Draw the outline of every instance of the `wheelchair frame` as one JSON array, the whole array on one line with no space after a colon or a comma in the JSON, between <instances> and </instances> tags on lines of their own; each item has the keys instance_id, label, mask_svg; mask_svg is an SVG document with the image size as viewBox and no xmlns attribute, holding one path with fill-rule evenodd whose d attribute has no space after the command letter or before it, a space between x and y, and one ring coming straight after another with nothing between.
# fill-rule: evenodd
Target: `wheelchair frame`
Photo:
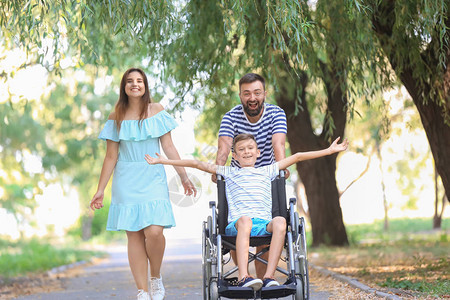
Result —
<instances>
[{"instance_id":1,"label":"wheelchair frame","mask_svg":"<svg viewBox=\"0 0 450 300\"><path fill-rule=\"evenodd\" d=\"M296 198L290 198L288 210L286 206L286 196L284 172L280 170L280 175L272 183L272 216L282 216L286 218L287 227L285 243L281 257L287 264L287 269L277 267L277 271L287 276L286 282L279 286L265 287L258 291L248 287L239 287L232 283L238 279L229 276L238 270L237 265L224 274L223 267L226 263L223 257L229 250L235 250L235 237L225 236L224 231L227 224L228 209L225 191L225 182L221 176L217 175L218 200L217 207L215 201L208 202L212 213L202 225L202 261L203 283L203 300L215 300L223 298L252 299L259 299L279 298L291 295L294 300L309 300L309 280L304 217L300 217L295 210ZM267 261L260 256L269 250L271 235L250 238L250 246L269 245L256 254L249 252L249 263L255 260L261 261L267 265Z\"/></svg>"}]
</instances>

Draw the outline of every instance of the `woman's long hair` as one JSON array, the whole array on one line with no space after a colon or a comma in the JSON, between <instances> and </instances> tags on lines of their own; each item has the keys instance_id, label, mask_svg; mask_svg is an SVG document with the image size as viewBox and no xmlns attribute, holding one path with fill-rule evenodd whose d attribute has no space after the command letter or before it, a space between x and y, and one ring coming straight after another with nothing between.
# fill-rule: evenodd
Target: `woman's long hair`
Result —
<instances>
[{"instance_id":1,"label":"woman's long hair","mask_svg":"<svg viewBox=\"0 0 450 300\"><path fill-rule=\"evenodd\" d=\"M125 91L125 87L127 79L129 74L133 72L138 72L142 75L144 82L145 88L145 92L141 99L140 108L139 121L140 125L147 115L148 104L152 102L149 91L147 76L145 75L144 71L138 68L129 68L124 74L121 80L120 86L120 90L119 99L115 106L115 120L116 126L118 131L120 131L121 124L124 119L126 111L129 107L129 103L128 96Z\"/></svg>"}]
</instances>

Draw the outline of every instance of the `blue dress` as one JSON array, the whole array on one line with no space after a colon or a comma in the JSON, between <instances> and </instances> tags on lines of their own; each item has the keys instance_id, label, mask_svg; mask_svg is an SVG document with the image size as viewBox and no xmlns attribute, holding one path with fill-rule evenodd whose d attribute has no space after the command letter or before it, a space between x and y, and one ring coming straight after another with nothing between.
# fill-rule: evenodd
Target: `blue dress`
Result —
<instances>
[{"instance_id":1,"label":"blue dress","mask_svg":"<svg viewBox=\"0 0 450 300\"><path fill-rule=\"evenodd\" d=\"M156 152L160 153L159 137L175 128L177 124L173 118L164 110L149 118L144 119L141 123L137 120L122 120L120 132L117 132L114 120L108 120L100 134L99 139L119 142L119 151L118 160L114 170L111 201L107 224L107 230L114 231L121 230L138 231L150 225L158 225L168 228L175 226L175 221L169 196L166 176L163 164L150 165L144 160L145 153L154 156Z\"/></svg>"}]
</instances>

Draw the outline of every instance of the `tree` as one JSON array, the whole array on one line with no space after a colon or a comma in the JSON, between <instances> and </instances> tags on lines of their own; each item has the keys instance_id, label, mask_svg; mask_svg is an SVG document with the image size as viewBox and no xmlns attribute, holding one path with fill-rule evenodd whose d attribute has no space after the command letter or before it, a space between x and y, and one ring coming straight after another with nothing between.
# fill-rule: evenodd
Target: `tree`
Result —
<instances>
[{"instance_id":1,"label":"tree","mask_svg":"<svg viewBox=\"0 0 450 300\"><path fill-rule=\"evenodd\" d=\"M41 62L52 70L59 71L63 59L70 57L84 64L103 64L112 68L125 66L129 55L152 62L158 62L162 75L178 94L178 106L182 106L189 92L193 97L192 106L204 102L222 112L227 110L236 97L231 98L236 79L249 71L262 72L274 88L274 99L288 114L288 138L292 152L312 150L326 147L337 136L344 136L345 125L354 103L359 96L368 97L379 87L377 75L384 65L371 37L367 20L351 13L346 1L317 1L314 5L306 1L289 0L277 2L263 1L191 1L185 2L155 1L147 2L103 1L95 2L63 1L51 2L43 0L5 2L0 10L2 34L7 44L16 43L30 49L53 52L52 57L41 55ZM339 202L339 194L335 180L336 159L336 155L297 164L297 168L306 188L310 211L314 246L324 243L343 245L348 243ZM43 43L47 37L53 43Z\"/></svg>"},{"instance_id":2,"label":"tree","mask_svg":"<svg viewBox=\"0 0 450 300\"><path fill-rule=\"evenodd\" d=\"M42 148L45 136L43 128L32 117L31 105L22 100L16 104L4 103L0 103L0 138L1 142L0 149L0 207L4 209L9 213L13 215L19 225L31 224L35 221L32 217L31 213L35 207L34 196L42 192L42 184L44 177L39 167L30 169L25 165L26 161L36 155ZM22 233L21 225L18 230Z\"/></svg>"},{"instance_id":3,"label":"tree","mask_svg":"<svg viewBox=\"0 0 450 300\"><path fill-rule=\"evenodd\" d=\"M441 198L440 193L440 187L439 189L440 182L438 173L437 173L435 164L434 163L435 169L434 174L435 196L434 210L433 223L433 229L440 229L442 225L442 219L445 208L447 202L445 193ZM439 201L441 206L439 209Z\"/></svg>"},{"instance_id":4,"label":"tree","mask_svg":"<svg viewBox=\"0 0 450 300\"><path fill-rule=\"evenodd\" d=\"M95 185L91 184L98 179L99 173L92 168L92 160L98 160L105 148L98 148L97 140L98 130L117 98L117 94L108 85L101 94L94 92L96 77L102 73L98 68L85 67L83 71L61 70L60 75L48 74L48 80L53 85L47 88L48 93L37 99L29 99L11 92L7 103L0 103L0 138L2 142L0 149L0 184L0 206L15 217L19 227L33 223L32 209L37 205L35 198L48 184L58 182L63 186L68 185L75 187L80 195L83 220L83 238L89 238L93 214L88 207L88 199L94 192ZM7 74L9 80L15 79Z\"/></svg>"},{"instance_id":5,"label":"tree","mask_svg":"<svg viewBox=\"0 0 450 300\"><path fill-rule=\"evenodd\" d=\"M19 226L18 229L21 234L24 227L34 223L33 212L35 205L34 196L42 192L42 188L46 180L43 172L41 155L46 148L45 141L45 129L33 118L36 99L34 93L27 95L11 80L16 74L19 78L24 75L19 71L28 62L25 55L6 51L0 43L0 92L1 96L0 105L0 207L13 216ZM15 55L18 59L12 59Z\"/></svg>"},{"instance_id":6,"label":"tree","mask_svg":"<svg viewBox=\"0 0 450 300\"><path fill-rule=\"evenodd\" d=\"M345 3L337 1L332 2L318 1L315 7L310 7L306 1L286 1L274 3L259 1L247 2L219 2L189 1L186 7L185 28L167 48L170 58L166 59L169 72L177 82L188 82L188 87L197 81L210 88L203 92L206 106L216 108L216 102L223 108L223 101L229 101L230 88L223 92L223 86L235 86L237 78L249 71L262 72L274 88L273 92L277 103L286 111L288 118L288 136L291 152L305 151L327 147L330 141L338 136L343 137L348 115L356 98L363 94L369 97L377 87L376 72L368 72L376 66L367 64L366 56L377 57L379 53L372 46L368 24L347 14ZM305 185L310 211L314 245L323 244L344 245L348 243L339 202L339 193L336 186L335 172L336 168L336 155L297 164L297 169ZM375 67L383 67L382 62Z\"/></svg>"},{"instance_id":7,"label":"tree","mask_svg":"<svg viewBox=\"0 0 450 300\"><path fill-rule=\"evenodd\" d=\"M384 211L384 230L388 230L389 224L389 219L388 214L390 206L386 194L386 188L383 164L383 157L381 154L383 143L389 138L390 132L391 118L388 114L388 109L389 103L380 95L373 99L369 105L357 105L358 115L355 119L352 128L357 127L357 132L353 131L351 127L349 134L352 135L351 139L356 145L359 141L357 140L362 140L361 146L357 147L356 152L365 153L368 157L368 161L365 170L361 175L368 170L371 162L371 156L374 155L377 157L379 163L381 191L382 195L382 200Z\"/></svg>"},{"instance_id":8,"label":"tree","mask_svg":"<svg viewBox=\"0 0 450 300\"><path fill-rule=\"evenodd\" d=\"M95 192L100 172L99 168L92 168L93 161L100 161L104 154L105 149L103 143L99 143L97 138L98 132L118 98L116 93L106 82L103 89L99 88L100 83L96 83L97 76L102 78L106 71L102 68L94 68L90 66L85 66L82 71L75 71L71 69L62 70L60 76L50 75L49 79L54 85L48 97L44 97L40 100L44 106L49 108L36 117L46 129L48 147L43 158L43 164L46 169L54 169L60 178L76 188L80 196L81 216L81 235L84 240L88 239L92 236L91 227L94 215L88 205L91 197ZM96 85L100 91L95 92ZM109 77L113 82L113 76Z\"/></svg>"},{"instance_id":9,"label":"tree","mask_svg":"<svg viewBox=\"0 0 450 300\"><path fill-rule=\"evenodd\" d=\"M361 1L367 6L365 12L373 25L373 30L380 44L396 75L409 92L418 111L429 142L432 153L448 199L450 195L450 67L450 34L448 29L450 25L450 12L447 1L443 0L435 1L415 1L403 0L399 1L381 0ZM359 5L359 0L353 2Z\"/></svg>"}]
</instances>

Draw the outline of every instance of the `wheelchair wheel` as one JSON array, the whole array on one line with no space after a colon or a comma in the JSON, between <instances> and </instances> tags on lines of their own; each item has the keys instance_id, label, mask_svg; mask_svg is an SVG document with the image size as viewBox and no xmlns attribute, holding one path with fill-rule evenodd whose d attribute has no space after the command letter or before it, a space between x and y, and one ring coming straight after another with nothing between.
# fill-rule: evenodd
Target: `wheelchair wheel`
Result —
<instances>
[{"instance_id":1,"label":"wheelchair wheel","mask_svg":"<svg viewBox=\"0 0 450 300\"><path fill-rule=\"evenodd\" d=\"M216 290L215 294L218 294L217 282L212 280L212 271L211 242L212 234L213 230L212 226L212 216L208 216L206 221L203 222L202 243L202 262L203 284L203 300L217 299L217 295L214 299L214 290ZM213 283L216 283L214 288Z\"/></svg>"},{"instance_id":2,"label":"wheelchair wheel","mask_svg":"<svg viewBox=\"0 0 450 300\"><path fill-rule=\"evenodd\" d=\"M303 282L303 298L304 300L308 300L310 299L309 282L309 277L308 264L306 259L304 259L303 263L302 261L303 267L303 272L302 276Z\"/></svg>"},{"instance_id":3,"label":"wheelchair wheel","mask_svg":"<svg viewBox=\"0 0 450 300\"><path fill-rule=\"evenodd\" d=\"M306 239L304 227L304 219L299 217L297 212L295 212L293 221L295 225L293 229L295 240L298 244L296 256L295 267L295 273L302 277L301 279L297 277L297 280L301 282L302 286L302 298L295 298L300 299L309 300L310 295L309 286L309 274L307 258ZM298 289L299 284L296 288Z\"/></svg>"},{"instance_id":4,"label":"wheelchair wheel","mask_svg":"<svg viewBox=\"0 0 450 300\"><path fill-rule=\"evenodd\" d=\"M209 292L210 300L217 300L219 299L218 286L217 281L213 280L214 281L211 281L209 288Z\"/></svg>"},{"instance_id":5,"label":"wheelchair wheel","mask_svg":"<svg viewBox=\"0 0 450 300\"><path fill-rule=\"evenodd\" d=\"M304 297L304 291L303 286L304 286L303 282L300 278L296 278L296 289L295 300L304 300L308 299Z\"/></svg>"},{"instance_id":6,"label":"wheelchair wheel","mask_svg":"<svg viewBox=\"0 0 450 300\"><path fill-rule=\"evenodd\" d=\"M209 234L207 231L207 221L203 222L202 239L202 264L203 286L203 299L205 300L209 300L209 283L211 276L211 268L210 264L208 260L210 253L210 248L209 244L207 240Z\"/></svg>"}]
</instances>

